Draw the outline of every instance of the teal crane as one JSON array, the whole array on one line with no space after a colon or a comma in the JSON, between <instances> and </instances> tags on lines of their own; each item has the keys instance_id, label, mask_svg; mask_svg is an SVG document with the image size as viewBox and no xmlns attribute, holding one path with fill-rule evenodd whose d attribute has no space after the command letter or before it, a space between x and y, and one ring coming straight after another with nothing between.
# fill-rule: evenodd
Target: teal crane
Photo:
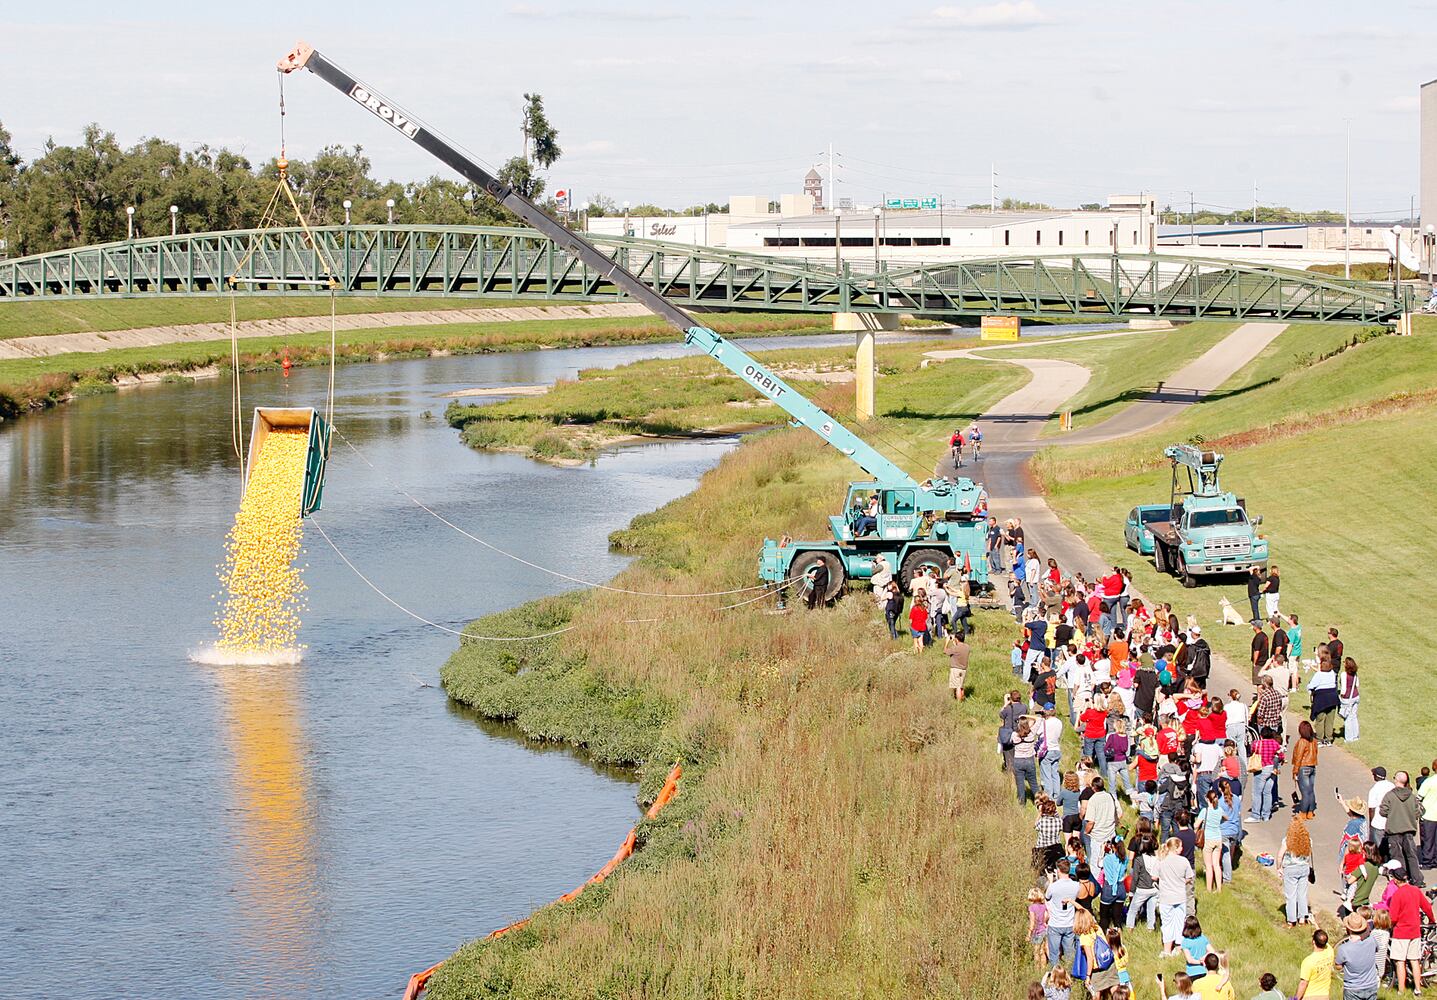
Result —
<instances>
[{"instance_id":1,"label":"teal crane","mask_svg":"<svg viewBox=\"0 0 1437 1000\"><path fill-rule=\"evenodd\" d=\"M851 580L868 580L886 564L907 591L914 575L925 568L944 568L951 558L969 568L977 585L987 586L987 564L984 555L986 493L967 478L918 481L735 344L698 323L652 287L569 228L558 223L520 193L479 165L431 128L303 42L276 64L283 75L305 68L497 200L501 205L562 247L590 269L605 276L684 335L686 342L703 350L790 414L792 425L808 428L867 472L872 479L850 483L843 513L829 518L832 538L819 541L765 540L759 560L759 577L783 589L795 583L806 592L820 586L823 601L837 597Z\"/></svg>"}]
</instances>

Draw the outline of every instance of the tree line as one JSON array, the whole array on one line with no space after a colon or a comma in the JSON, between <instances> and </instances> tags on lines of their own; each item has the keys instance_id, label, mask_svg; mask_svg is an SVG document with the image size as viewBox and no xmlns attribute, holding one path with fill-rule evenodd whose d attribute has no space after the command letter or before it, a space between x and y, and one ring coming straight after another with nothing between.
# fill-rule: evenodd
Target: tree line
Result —
<instances>
[{"instance_id":1,"label":"tree line","mask_svg":"<svg viewBox=\"0 0 1437 1000\"><path fill-rule=\"evenodd\" d=\"M279 170L276 158L257 165L239 152L202 145L190 151L162 138L147 138L123 148L114 133L90 123L75 146L47 141L40 155L27 163L14 149L11 135L0 122L0 236L13 256L126 239L131 225L126 209L133 206L133 235L138 238L169 234L172 224L170 206L177 207L174 223L182 233L259 227L278 182ZM347 199L352 224L387 222L392 199L395 223L509 225L517 220L475 185L434 175L420 181L381 181L373 176L371 162L361 146L327 145L310 159L289 159L286 173L299 205L312 226L344 224ZM498 177L552 212L560 211L553 199L544 200L545 181L540 172L551 167L561 156L557 130L547 121L540 94L524 94L522 127L525 152L504 162ZM296 220L287 206L270 225L292 225Z\"/></svg>"}]
</instances>

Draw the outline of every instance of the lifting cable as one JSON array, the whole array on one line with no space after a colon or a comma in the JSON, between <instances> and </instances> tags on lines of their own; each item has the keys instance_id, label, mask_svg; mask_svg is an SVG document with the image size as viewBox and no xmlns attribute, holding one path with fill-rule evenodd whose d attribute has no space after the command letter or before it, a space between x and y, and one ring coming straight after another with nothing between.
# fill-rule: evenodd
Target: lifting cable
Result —
<instances>
[{"instance_id":1,"label":"lifting cable","mask_svg":"<svg viewBox=\"0 0 1437 1000\"><path fill-rule=\"evenodd\" d=\"M277 160L278 178L276 187L262 213L246 252L225 279L230 291L230 330L233 383L232 396L232 436L234 449L240 463L243 484L245 465L237 315L237 289L243 269L253 260L262 243L264 230L279 223L280 195L284 195L304 236L305 242L312 248L330 294L329 368L324 413L326 426L332 427L335 393L337 357L337 298L338 282L335 265L316 237L288 182L285 125L286 110L283 84L285 75L279 73L279 108L280 155ZM326 433L323 443L323 458L329 458L330 438ZM319 485L322 486L326 462L321 464ZM284 283L283 276L277 275L278 283Z\"/></svg>"},{"instance_id":2,"label":"lifting cable","mask_svg":"<svg viewBox=\"0 0 1437 1000\"><path fill-rule=\"evenodd\" d=\"M578 625L571 625L555 630L524 636L485 636L454 629L426 618L406 607L388 595L364 574L338 547L317 520L312 516L307 519L316 529L339 558L363 583L384 600L406 615L427 626L458 637L463 641L510 642L533 641L556 636L578 629ZM766 599L775 591L767 591L759 596L713 609L719 611L733 610ZM657 623L664 619L659 618L622 619L617 624Z\"/></svg>"},{"instance_id":3,"label":"lifting cable","mask_svg":"<svg viewBox=\"0 0 1437 1000\"><path fill-rule=\"evenodd\" d=\"M501 548L486 540L468 532L425 504L398 484L368 459L336 426L332 430L362 462L381 477L393 489L424 511L461 535L509 559L557 578L589 588L633 596L688 599L728 596L772 589L775 585L765 584L723 591L688 593L670 593L632 590L586 580L543 566ZM788 578L777 586L787 586L797 578Z\"/></svg>"}]
</instances>

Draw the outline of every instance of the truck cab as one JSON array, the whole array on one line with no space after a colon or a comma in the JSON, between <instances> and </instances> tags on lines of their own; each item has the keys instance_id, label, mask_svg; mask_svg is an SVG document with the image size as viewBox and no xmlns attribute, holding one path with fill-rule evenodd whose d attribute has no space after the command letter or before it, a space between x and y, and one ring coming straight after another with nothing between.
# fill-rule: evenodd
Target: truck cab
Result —
<instances>
[{"instance_id":1,"label":"truck cab","mask_svg":"<svg viewBox=\"0 0 1437 1000\"><path fill-rule=\"evenodd\" d=\"M1247 573L1254 567L1266 568L1269 556L1268 540L1256 530L1263 518L1248 516L1244 500L1220 488L1217 471L1224 456L1187 445L1171 446L1164 452L1173 462L1173 482L1166 520L1154 520L1146 526L1152 538L1155 565L1159 571L1177 574L1185 587L1194 587L1201 576ZM1178 469L1187 469L1187 488L1183 490Z\"/></svg>"}]
</instances>

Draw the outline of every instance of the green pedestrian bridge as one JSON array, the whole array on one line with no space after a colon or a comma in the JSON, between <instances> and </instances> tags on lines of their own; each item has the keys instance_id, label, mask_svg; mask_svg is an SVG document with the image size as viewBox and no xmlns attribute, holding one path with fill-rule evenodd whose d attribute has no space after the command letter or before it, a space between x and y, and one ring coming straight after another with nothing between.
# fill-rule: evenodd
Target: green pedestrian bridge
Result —
<instances>
[{"instance_id":1,"label":"green pedestrian bridge","mask_svg":"<svg viewBox=\"0 0 1437 1000\"><path fill-rule=\"evenodd\" d=\"M1001 314L1029 317L1274 319L1283 321L1392 322L1413 309L1412 290L1389 283L1347 281L1310 272L1185 256L1089 252L933 262L828 263L638 239L589 235L600 249L681 307L694 309L907 314L934 319ZM184 234L111 243L0 261L0 300L226 294L228 277L239 269L234 289L241 294L312 294L329 286L322 261L333 261L338 294L398 296L463 296L558 302L603 302L626 298L607 272L585 266L532 229L464 226L342 226Z\"/></svg>"}]
</instances>

